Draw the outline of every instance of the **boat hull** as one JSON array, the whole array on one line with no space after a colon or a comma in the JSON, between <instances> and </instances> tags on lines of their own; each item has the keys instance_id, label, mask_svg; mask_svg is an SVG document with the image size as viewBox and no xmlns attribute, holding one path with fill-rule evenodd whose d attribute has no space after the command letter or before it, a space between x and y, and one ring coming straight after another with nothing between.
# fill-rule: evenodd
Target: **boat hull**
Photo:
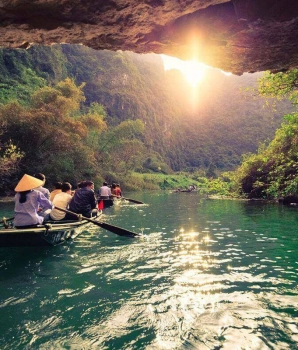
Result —
<instances>
[{"instance_id":1,"label":"boat hull","mask_svg":"<svg viewBox=\"0 0 298 350\"><path fill-rule=\"evenodd\" d=\"M193 192L196 190L188 190L190 189L182 190L178 190L180 189L172 191L176 193L182 193L180 192L187 193Z\"/></svg>"},{"instance_id":2,"label":"boat hull","mask_svg":"<svg viewBox=\"0 0 298 350\"><path fill-rule=\"evenodd\" d=\"M14 228L5 228L0 230L0 247L42 246L54 246L62 244L77 237L80 232L82 232L83 228L89 222L85 220L78 221L59 223L48 223L44 225L40 225L35 228L18 229Z\"/></svg>"}]
</instances>

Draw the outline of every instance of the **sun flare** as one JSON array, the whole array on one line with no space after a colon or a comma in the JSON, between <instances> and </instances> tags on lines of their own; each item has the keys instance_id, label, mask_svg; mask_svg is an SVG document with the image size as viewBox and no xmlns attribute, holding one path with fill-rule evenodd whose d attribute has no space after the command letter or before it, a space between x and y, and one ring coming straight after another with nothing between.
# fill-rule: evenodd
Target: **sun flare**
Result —
<instances>
[{"instance_id":1,"label":"sun flare","mask_svg":"<svg viewBox=\"0 0 298 350\"><path fill-rule=\"evenodd\" d=\"M187 61L183 61L177 58L165 55L161 55L163 62L164 68L165 70L169 70L176 69L181 71L185 78L192 87L197 87L202 81L205 75L206 71L209 67L202 63L195 60Z\"/></svg>"}]
</instances>

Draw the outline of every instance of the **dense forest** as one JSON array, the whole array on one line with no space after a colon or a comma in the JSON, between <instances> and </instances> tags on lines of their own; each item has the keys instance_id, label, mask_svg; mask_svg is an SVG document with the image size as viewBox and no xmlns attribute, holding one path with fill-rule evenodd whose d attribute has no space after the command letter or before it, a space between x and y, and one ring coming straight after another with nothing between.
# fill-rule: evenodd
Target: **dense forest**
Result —
<instances>
[{"instance_id":1,"label":"dense forest","mask_svg":"<svg viewBox=\"0 0 298 350\"><path fill-rule=\"evenodd\" d=\"M246 154L243 158L241 165L233 172L229 176L233 190L236 194L251 198L282 199L287 204L298 203L298 114L297 110L298 102L298 70L296 69L288 72L273 74L267 73L259 82L258 93L262 96L273 99L274 103L281 99L288 98L293 104L295 111L289 114L285 115L281 127L277 129L274 138L268 145L264 144L260 146L257 153L253 154Z\"/></svg>"},{"instance_id":2,"label":"dense forest","mask_svg":"<svg viewBox=\"0 0 298 350\"><path fill-rule=\"evenodd\" d=\"M91 177L100 182L104 178L112 179L121 177L122 181L129 181L129 172L134 171L141 173L155 172L169 175L174 171L199 171L203 174L215 177L220 171L235 169L241 162L242 155L257 150L260 144L267 145L282 122L282 116L293 109L288 101L279 101L275 108L264 108L265 100L260 94L252 96L244 91L247 87L254 89L261 74L246 74L241 77L224 75L219 70L210 68L199 86L195 89L191 88L180 71L176 70L165 71L161 57L157 55L139 55L127 52L95 51L80 45L55 45L48 47L34 46L27 50L0 49L0 118L1 128L0 141L2 162L0 167L1 177L0 189L7 189L22 172L45 172L51 181L65 179L75 182L82 178Z\"/></svg>"}]
</instances>

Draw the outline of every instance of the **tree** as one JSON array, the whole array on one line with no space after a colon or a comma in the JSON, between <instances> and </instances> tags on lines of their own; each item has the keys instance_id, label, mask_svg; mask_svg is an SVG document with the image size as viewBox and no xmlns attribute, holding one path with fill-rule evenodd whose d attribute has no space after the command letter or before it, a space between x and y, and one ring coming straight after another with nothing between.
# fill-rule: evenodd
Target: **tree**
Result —
<instances>
[{"instance_id":1,"label":"tree","mask_svg":"<svg viewBox=\"0 0 298 350\"><path fill-rule=\"evenodd\" d=\"M64 81L59 83L54 87L43 87L34 93L29 107L22 106L16 102L12 102L0 107L0 121L6 125L6 130L2 137L2 143L8 144L10 140L21 151L23 156L19 163L21 172L42 172L46 173L49 180L54 181L58 178L72 180L77 176L92 176L96 173L95 166L95 156L93 151L87 146L86 142L88 135L88 126L83 122L87 120L71 117L79 112L80 103L84 100L84 95L82 91L83 85L78 87L69 78Z\"/></svg>"},{"instance_id":2,"label":"tree","mask_svg":"<svg viewBox=\"0 0 298 350\"><path fill-rule=\"evenodd\" d=\"M0 193L5 193L9 188L10 179L17 173L18 165L23 156L23 153L19 151L17 147L10 141L7 143L1 144L1 141L0 142ZM0 135L0 140L1 140L1 133Z\"/></svg>"},{"instance_id":3,"label":"tree","mask_svg":"<svg viewBox=\"0 0 298 350\"><path fill-rule=\"evenodd\" d=\"M92 103L86 114L82 116L79 116L79 120L86 125L88 132L87 138L87 142L88 146L92 148L95 151L97 151L98 145L101 136L103 132L107 131L107 125L104 119L105 119L107 113L103 105L96 103Z\"/></svg>"},{"instance_id":4,"label":"tree","mask_svg":"<svg viewBox=\"0 0 298 350\"><path fill-rule=\"evenodd\" d=\"M298 113L286 116L281 128L277 130L275 137L271 143L266 147L261 147L258 153L246 156L241 165L235 173L236 177L236 181L239 185L240 191L250 197L259 198L274 198L298 193L298 180L297 176L298 168Z\"/></svg>"},{"instance_id":5,"label":"tree","mask_svg":"<svg viewBox=\"0 0 298 350\"><path fill-rule=\"evenodd\" d=\"M275 73L266 72L265 75L258 80L258 88L257 90L259 95L262 96L280 100L286 98L290 100L294 105L298 105L298 69L294 69L287 72L283 72Z\"/></svg>"},{"instance_id":6,"label":"tree","mask_svg":"<svg viewBox=\"0 0 298 350\"><path fill-rule=\"evenodd\" d=\"M118 126L112 127L106 132L102 134L99 140L97 155L98 163L102 168L117 172L125 172L133 170L135 167L139 167L146 155L146 148L142 141L136 139L144 133L145 127L143 122L139 120L133 121L129 120L121 123Z\"/></svg>"}]
</instances>

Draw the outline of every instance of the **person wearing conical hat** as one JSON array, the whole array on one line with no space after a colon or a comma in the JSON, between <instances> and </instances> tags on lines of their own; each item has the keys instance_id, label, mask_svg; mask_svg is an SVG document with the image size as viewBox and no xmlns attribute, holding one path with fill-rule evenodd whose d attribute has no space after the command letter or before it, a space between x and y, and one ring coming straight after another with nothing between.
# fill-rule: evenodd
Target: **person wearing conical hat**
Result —
<instances>
[{"instance_id":1,"label":"person wearing conical hat","mask_svg":"<svg viewBox=\"0 0 298 350\"><path fill-rule=\"evenodd\" d=\"M43 184L43 181L32 176L25 174L24 175L19 182L15 188L16 196L15 194L14 223L15 228L31 227L43 223L44 218L37 213L40 207L47 209L52 209L53 205L40 191L34 190Z\"/></svg>"}]
</instances>

